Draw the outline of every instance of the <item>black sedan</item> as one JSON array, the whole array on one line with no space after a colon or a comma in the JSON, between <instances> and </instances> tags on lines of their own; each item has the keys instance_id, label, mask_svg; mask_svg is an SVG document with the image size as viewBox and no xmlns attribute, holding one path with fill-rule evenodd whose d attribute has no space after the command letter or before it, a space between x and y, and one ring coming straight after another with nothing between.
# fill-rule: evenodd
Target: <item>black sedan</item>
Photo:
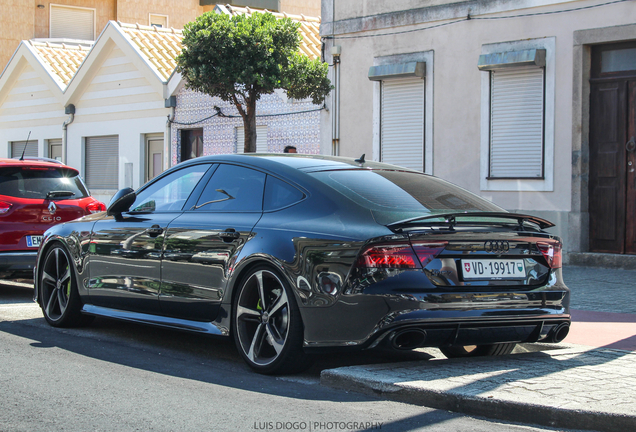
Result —
<instances>
[{"instance_id":1,"label":"black sedan","mask_svg":"<svg viewBox=\"0 0 636 432\"><path fill-rule=\"evenodd\" d=\"M297 372L307 367L312 352L341 349L365 349L381 346L404 350L438 346L447 357L508 354L520 342L559 342L565 338L570 326L569 291L561 279L561 240L543 230L554 225L538 217L509 213L490 202L438 178L387 164L326 156L250 154L201 157L177 165L137 190L123 189L114 196L107 211L55 226L46 232L39 251L35 279L35 298L52 326L86 325L95 315L233 338L241 355L256 372L276 374Z\"/></svg>"}]
</instances>

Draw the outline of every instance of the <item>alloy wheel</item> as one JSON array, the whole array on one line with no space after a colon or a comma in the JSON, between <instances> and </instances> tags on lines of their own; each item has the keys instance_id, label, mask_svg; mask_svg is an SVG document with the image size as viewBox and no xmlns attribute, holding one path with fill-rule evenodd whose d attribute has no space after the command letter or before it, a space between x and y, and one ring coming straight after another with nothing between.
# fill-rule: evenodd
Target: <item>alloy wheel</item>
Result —
<instances>
[{"instance_id":1,"label":"alloy wheel","mask_svg":"<svg viewBox=\"0 0 636 432\"><path fill-rule=\"evenodd\" d=\"M290 303L286 290L279 278L269 270L257 270L242 285L238 296L235 316L237 336L240 348L251 363L257 366L267 366L279 358L286 346L288 339L290 327Z\"/></svg>"},{"instance_id":2,"label":"alloy wheel","mask_svg":"<svg viewBox=\"0 0 636 432\"><path fill-rule=\"evenodd\" d=\"M71 295L72 285L70 261L65 251L60 247L54 247L48 254L45 260L41 278L42 302L42 308L44 313L48 319L55 322L61 320L69 306Z\"/></svg>"}]
</instances>

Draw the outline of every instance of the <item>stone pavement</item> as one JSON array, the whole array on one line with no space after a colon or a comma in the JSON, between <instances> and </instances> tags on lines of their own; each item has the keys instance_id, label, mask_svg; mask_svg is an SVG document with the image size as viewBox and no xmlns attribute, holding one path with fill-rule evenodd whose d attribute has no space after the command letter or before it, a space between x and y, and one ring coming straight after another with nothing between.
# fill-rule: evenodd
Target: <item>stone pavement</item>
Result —
<instances>
[{"instance_id":1,"label":"stone pavement","mask_svg":"<svg viewBox=\"0 0 636 432\"><path fill-rule=\"evenodd\" d=\"M377 395L395 400L491 418L563 428L605 431L636 431L636 351L636 321L636 271L575 267L564 267L564 280L572 291L573 324L570 334L563 344L529 344L520 346L516 354L500 357L449 360L432 350L434 360L399 363L356 366L327 370L321 373L321 383L334 387ZM529 348L542 350L537 352L524 352Z\"/></svg>"}]
</instances>

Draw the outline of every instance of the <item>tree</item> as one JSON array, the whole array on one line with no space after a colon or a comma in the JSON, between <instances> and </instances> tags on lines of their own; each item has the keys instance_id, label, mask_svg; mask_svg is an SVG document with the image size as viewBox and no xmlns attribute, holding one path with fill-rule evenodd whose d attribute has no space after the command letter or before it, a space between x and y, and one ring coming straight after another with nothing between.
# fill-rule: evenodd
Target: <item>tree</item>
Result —
<instances>
[{"instance_id":1,"label":"tree","mask_svg":"<svg viewBox=\"0 0 636 432\"><path fill-rule=\"evenodd\" d=\"M245 130L244 152L256 152L256 101L264 94L271 94L277 89L284 89L290 98L299 99L311 98L314 104L320 104L333 87L327 77L328 65L317 59L313 60L299 53L301 37L298 31L300 24L288 18L278 19L271 13L256 13L231 16L209 11L184 26L182 52L177 58L177 71L183 75L187 88L218 97L235 105L243 119Z\"/></svg>"}]
</instances>

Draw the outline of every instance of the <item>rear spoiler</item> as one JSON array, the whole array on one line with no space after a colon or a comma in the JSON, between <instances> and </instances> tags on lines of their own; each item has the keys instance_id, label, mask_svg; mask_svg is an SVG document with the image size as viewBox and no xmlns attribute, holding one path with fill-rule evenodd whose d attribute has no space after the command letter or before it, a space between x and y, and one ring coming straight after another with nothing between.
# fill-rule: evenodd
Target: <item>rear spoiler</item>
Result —
<instances>
[{"instance_id":1,"label":"rear spoiler","mask_svg":"<svg viewBox=\"0 0 636 432\"><path fill-rule=\"evenodd\" d=\"M455 213L434 214L406 219L388 224L387 227L392 229L399 228L418 222L425 225L430 225L447 224L451 229L458 224L463 224L458 219L463 217L470 218L500 218L516 220L519 227L523 227L524 222L530 222L536 224L542 229L553 227L556 225L551 222L535 216L504 212L457 212ZM430 219L439 219L444 218L444 222L434 221Z\"/></svg>"}]
</instances>

